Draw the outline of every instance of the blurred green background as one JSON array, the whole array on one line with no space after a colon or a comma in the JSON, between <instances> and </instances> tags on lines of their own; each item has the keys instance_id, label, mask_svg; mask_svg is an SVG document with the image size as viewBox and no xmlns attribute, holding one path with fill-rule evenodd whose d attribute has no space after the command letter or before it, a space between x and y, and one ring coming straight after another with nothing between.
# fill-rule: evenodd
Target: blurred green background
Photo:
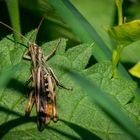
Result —
<instances>
[{"instance_id":1,"label":"blurred green background","mask_svg":"<svg viewBox=\"0 0 140 140\"><path fill-rule=\"evenodd\" d=\"M63 21L58 15L52 8L48 2L47 0L19 0L20 21L22 31L23 35L32 29L36 28L41 18L44 14L46 11L47 15L46 20L41 27L38 40L41 42L40 40L52 40L61 36L71 39L71 43L78 42L79 38L75 35L74 35L69 27ZM112 26L117 24L117 14L116 10L115 1L113 0L105 0L107 1L101 0L102 1L94 0L84 0L80 1L76 0L71 0L71 1L74 5L83 15L90 23L92 25L95 27L97 32L103 36L101 37L103 37L105 33L104 28ZM138 0L124 0L123 8L124 16L128 17L127 18L127 21L140 18L140 10L139 5L140 7L140 1ZM0 0L0 20L10 25L10 24L9 16L6 4L4 0ZM7 34L12 33L9 30L4 28L0 28L0 36L3 37Z\"/></svg>"},{"instance_id":2,"label":"blurred green background","mask_svg":"<svg viewBox=\"0 0 140 140\"><path fill-rule=\"evenodd\" d=\"M64 37L69 39L68 44L70 46L76 45L76 44L80 43L81 39L82 34L82 32L80 37L74 33L73 30L69 24L64 22L61 15L57 13L47 0L19 0L19 6L20 22L21 30L23 35L29 31L36 28L45 12L46 13L47 13L46 19L43 23L39 32L37 40L40 45L44 42L48 41L53 40L60 37ZM71 0L72 3L79 11L84 17L94 28L106 44L111 51L114 46L113 46L112 42L108 36L107 32L106 34L106 29L112 26L117 25L117 13L116 9L115 0L108 0L104 1L104 0L100 1L96 0L84 0L80 1L76 0ZM139 19L140 17L140 1L138 0L124 0L123 5L123 9L124 17L126 17L126 21L130 21L134 19ZM123 63L136 63L140 58L138 55L136 55L132 57L133 53L131 56L132 51L135 53L139 51L138 43L134 45L133 50L131 48L133 47L126 47L123 52L121 59ZM9 15L8 11L5 0L1 0L0 3L0 20L11 26L10 18ZM10 30L0 25L0 37L3 38L3 37L11 32ZM131 67L127 64L125 65L129 67ZM74 22L73 25L74 27Z\"/></svg>"}]
</instances>

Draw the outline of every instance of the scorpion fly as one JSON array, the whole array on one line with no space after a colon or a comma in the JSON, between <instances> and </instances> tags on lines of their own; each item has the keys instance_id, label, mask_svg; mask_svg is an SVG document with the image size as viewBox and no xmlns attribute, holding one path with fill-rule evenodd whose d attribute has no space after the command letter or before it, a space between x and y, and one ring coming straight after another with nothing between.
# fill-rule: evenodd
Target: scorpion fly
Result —
<instances>
[{"instance_id":1,"label":"scorpion fly","mask_svg":"<svg viewBox=\"0 0 140 140\"><path fill-rule=\"evenodd\" d=\"M59 44L61 40L58 41L57 46L48 56L44 56L43 51L39 46L35 43L30 42L28 39L18 32L6 24L0 21L0 24L8 28L19 35L22 38L27 41L29 45L28 49L23 56L23 58L31 60L32 66L31 71L31 75L29 79L26 83L26 85L29 85L31 82L31 89L29 93L28 94L28 99L27 104L25 110L25 115L28 116L30 115L30 111L31 112L34 105L35 104L37 116L37 124L39 131L41 131L45 128L45 124L48 124L52 118L54 122L57 122L58 120L58 113L56 105L56 86L60 86L61 87L69 90L71 88L67 88L61 84L59 80L58 80L50 66L47 64L47 60L52 56L53 56L56 51ZM39 29L45 17L44 15L38 26L36 34L36 38Z\"/></svg>"}]
</instances>

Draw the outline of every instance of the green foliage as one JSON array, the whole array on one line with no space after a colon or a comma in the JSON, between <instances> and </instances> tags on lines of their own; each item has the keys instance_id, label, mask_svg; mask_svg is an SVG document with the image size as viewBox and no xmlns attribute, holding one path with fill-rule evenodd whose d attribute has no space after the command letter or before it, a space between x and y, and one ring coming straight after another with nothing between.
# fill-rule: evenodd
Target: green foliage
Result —
<instances>
[{"instance_id":1,"label":"green foliage","mask_svg":"<svg viewBox=\"0 0 140 140\"><path fill-rule=\"evenodd\" d=\"M75 40L79 41L80 40L84 42L91 41L91 42L99 36L101 37L101 42L101 44L103 39L105 43L105 46L109 46L111 48L110 40L105 30L104 31L104 27L109 27L107 26L112 25L113 19L115 12L114 7L115 9L115 5L114 1L110 0L105 0L107 1L102 0L101 2L97 0L91 0L81 1L83 2L72 0L70 1L74 6L77 9L76 13L74 9L74 11L70 8L69 9L70 12L68 14L68 6L65 11L64 9L66 4L67 6L69 2L60 0L61 1L56 1L40 0L35 0L37 1L32 0L28 1L29 0L23 0L25 1L20 1L20 5L25 8L37 14L44 15L42 14L47 13L47 18L46 16L47 21L44 28L45 29L49 22L53 23L48 27L52 29L50 33L48 28L46 31L48 33L49 31L49 36L55 36L58 31L60 36L60 34L62 35L75 41ZM91 40L91 37L89 37L87 31L83 31L87 29L80 29L79 23L77 23L83 18L78 18L79 16L75 20L78 20L78 22L74 22L73 23L74 19L71 17L73 12L73 16L78 15L80 13L94 28L94 29L98 34L96 38L96 33L93 34L95 34L95 38ZM59 6L58 7L57 9L56 6L52 7L50 3L57 3L55 4ZM97 54L101 61L103 58L105 56L101 56ZM77 11L80 12L77 14ZM82 22L83 26L85 25ZM109 9L108 5L110 5ZM70 27L70 31L69 29L68 27ZM55 10L58 9L57 11ZM74 32L75 34L72 33Z\"/></svg>"},{"instance_id":2,"label":"green foliage","mask_svg":"<svg viewBox=\"0 0 140 140\"><path fill-rule=\"evenodd\" d=\"M114 50L113 51L112 57L113 69L113 76L114 78L117 77L117 66L119 62L122 52L123 49L128 45L132 44L134 42L138 41L140 39L139 36L139 27L140 29L139 23L140 21L138 20L133 21L125 23L124 18L123 20L122 7L122 1L120 0L116 0L116 5L118 9L117 11L118 13L118 26L112 27L109 29L108 30L109 35L114 38L115 41L117 42ZM138 70L136 75L136 70L132 68L130 71L132 74L138 77L140 77L137 74L139 73ZM130 53L131 55L129 56L132 56L132 53ZM136 66L134 67L136 68Z\"/></svg>"},{"instance_id":3,"label":"green foliage","mask_svg":"<svg viewBox=\"0 0 140 140\"><path fill-rule=\"evenodd\" d=\"M0 117L0 126L1 138L5 140L12 139L51 139L95 139L130 139L136 138L137 130L135 127L135 134L132 130L131 136L123 130L118 127L116 123L121 124L121 120L117 119L116 118L114 123L106 114L106 110L109 114L111 113L103 108L103 110L98 106L93 99L94 97L98 97L101 102L105 105L107 100L103 99L105 95L99 90L99 94L103 94L103 97L99 96L96 90L96 85L94 90L94 86L92 91L86 87L86 85L84 90L77 84L68 76L66 72L62 67L66 67L77 70L83 75L95 82L98 86L108 94L109 98L113 100L120 108L123 112L127 113L130 119L135 123L138 128L139 124L139 109L140 104L136 102L134 93L137 86L134 82L121 79L112 79L112 67L111 63L107 61L105 62L95 64L95 65L85 69L94 47L89 44L84 44L80 45L70 48L66 51L66 40L61 38L61 43L59 44L58 49L55 55L48 62L60 80L65 86L74 88L71 92L64 89L57 88L57 104L59 112L59 116L60 120L56 123L51 122L42 133L38 132L36 125L36 115L35 110L31 113L31 117L28 118L24 117L24 112L26 101L26 93L24 87L24 83L28 78L30 74L30 62L22 59L22 54L24 53L24 49L23 45L17 46L11 41L14 39L9 36L5 38L0 42L0 46L2 46L1 54L5 54L5 59L1 58L1 62L0 67L5 69L9 66L14 66L19 64L19 66L15 73L11 77L3 87L1 87L0 94ZM57 45L58 40L46 43L42 47L46 55ZM133 128L132 124L128 122L127 126L122 126L125 128ZM117 110L117 111L124 122L123 115ZM81 82L85 82L81 78ZM112 108L116 108L111 104ZM87 92L90 90L90 94Z\"/></svg>"},{"instance_id":4,"label":"green foliage","mask_svg":"<svg viewBox=\"0 0 140 140\"><path fill-rule=\"evenodd\" d=\"M134 21L128 22L118 26L113 27L108 30L108 32L110 35L110 36L114 38L117 43L118 43L124 46L124 47L130 44L139 40L140 40L139 33L140 35L140 20L136 20Z\"/></svg>"},{"instance_id":5,"label":"green foliage","mask_svg":"<svg viewBox=\"0 0 140 140\"><path fill-rule=\"evenodd\" d=\"M140 54L139 56L140 48L139 46L140 40L137 41L132 43L126 47L124 47L122 52L121 59L122 62L135 64L136 63L140 60Z\"/></svg>"},{"instance_id":6,"label":"green foliage","mask_svg":"<svg viewBox=\"0 0 140 140\"><path fill-rule=\"evenodd\" d=\"M18 32L21 32L20 26L20 22L19 9L18 0L5 0L9 14L9 15L11 22L12 27ZM15 33L13 31L14 37L16 42L20 41L20 37Z\"/></svg>"},{"instance_id":7,"label":"green foliage","mask_svg":"<svg viewBox=\"0 0 140 140\"><path fill-rule=\"evenodd\" d=\"M96 31L78 11L69 1L59 1L55 0L51 1L51 0L49 2L52 6L56 7L55 8L61 16L62 16L66 23L69 23L70 26L77 35L81 37L80 38L82 42L86 42L93 43L93 39L98 45L98 46L94 48L95 54L96 59L100 59L102 55L102 59L100 60L98 61L102 61L101 60L111 58L111 53L106 44L102 39L98 33ZM71 21L72 18L73 20L73 22L69 22ZM65 12L67 14L62 14Z\"/></svg>"},{"instance_id":8,"label":"green foliage","mask_svg":"<svg viewBox=\"0 0 140 140\"><path fill-rule=\"evenodd\" d=\"M108 33L109 33L111 37L113 37L118 44L117 50L118 51L114 50L113 57L114 58L113 61L115 66L118 62L121 55L121 52L123 48L131 44L140 40L139 33L140 35L139 29L140 31L140 20L136 20L134 21L130 21L132 22L125 23L121 25L108 29ZM140 77L139 64L139 62L129 71L132 75L133 75L137 77ZM138 58L139 61L139 56L140 55L136 55L137 54L136 51L134 52L132 50L130 51L129 52L129 56L131 56L133 59L131 61L133 60L137 61L134 59ZM133 56L137 56L136 57L136 58L133 58ZM133 55L133 53L135 53L135 55ZM139 48L138 51L139 53ZM115 59L116 58L118 59Z\"/></svg>"},{"instance_id":9,"label":"green foliage","mask_svg":"<svg viewBox=\"0 0 140 140\"><path fill-rule=\"evenodd\" d=\"M107 33L104 29L112 24L115 19L115 1L109 0L104 1L94 0L81 1L49 0L26 0L22 1L19 1L21 6L32 11L37 15L44 15L47 11L47 21L42 28L45 33L49 37L64 36L70 39L73 44L80 41L86 43L71 47L67 46L67 39L61 38L56 54L47 62L54 71L59 80L67 87L73 88L72 91L66 90L59 88L56 89L57 97L57 104L59 115L59 121L56 123L52 122L48 124L43 132L39 132L37 129L35 107L33 109L30 117L25 117L24 114L25 106L27 102L27 95L26 90L29 88L24 86L24 84L31 74L31 62L22 58L23 54L28 43L16 44L11 34L0 41L0 139L6 140L19 139L43 140L50 139L74 139L78 140L83 139L93 139L97 140L101 139L106 140L117 140L128 139L126 140L140 139L139 131L140 100L138 86L130 77L122 65L119 63L119 70L113 68L117 65L120 58L120 54L122 53L122 60L126 62L136 62L140 59L139 52L139 20L122 24L122 7L120 2L120 11L118 22L123 25L121 25L109 28L108 32L116 41L119 45L118 47L113 53L114 65L110 61L112 53L112 43L107 35ZM19 30L18 4L16 0L14 2L6 0L12 23L16 19L14 26L16 25ZM57 46L58 40L45 43L41 46L45 54L46 55ZM134 72L139 74L139 65L135 65L133 73ZM118 70L121 75L116 78L112 78L112 74L117 73ZM97 63L91 62L91 56L95 58L99 62ZM27 35L29 39L35 31L33 31ZM137 9L129 6L130 10ZM13 11L12 6L13 3L15 7ZM117 3L122 1L116 0ZM128 80L124 79L125 76Z\"/></svg>"},{"instance_id":10,"label":"green foliage","mask_svg":"<svg viewBox=\"0 0 140 140\"><path fill-rule=\"evenodd\" d=\"M137 64L132 67L129 71L132 75L137 77L140 78L140 60Z\"/></svg>"},{"instance_id":11,"label":"green foliage","mask_svg":"<svg viewBox=\"0 0 140 140\"><path fill-rule=\"evenodd\" d=\"M104 41L103 40L100 36L96 31L93 26L90 25L90 24L81 14L69 1L62 1L64 0L58 1L55 0L51 1L49 0L49 3L56 9L58 13L73 30L76 31L77 34L80 38L82 42L90 42L94 40L95 40L95 42L98 46L94 48L94 52L93 54L94 56L99 62L107 59L108 57L110 60L111 56L111 52ZM121 74L129 79L130 77L121 64L120 64L118 68ZM74 22L69 22L72 20ZM62 13L66 12L65 13L65 14Z\"/></svg>"}]
</instances>

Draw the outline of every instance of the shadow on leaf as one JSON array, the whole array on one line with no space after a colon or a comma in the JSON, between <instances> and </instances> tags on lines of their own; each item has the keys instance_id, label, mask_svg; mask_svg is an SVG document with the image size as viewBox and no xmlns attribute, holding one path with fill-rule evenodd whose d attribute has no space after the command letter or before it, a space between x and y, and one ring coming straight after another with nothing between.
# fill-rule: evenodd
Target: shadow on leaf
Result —
<instances>
[{"instance_id":1,"label":"shadow on leaf","mask_svg":"<svg viewBox=\"0 0 140 140\"><path fill-rule=\"evenodd\" d=\"M19 113L15 111L11 110L9 110L9 109L2 106L0 106L0 112L2 112L13 115L20 117L15 119L14 119L4 123L0 125L0 139L7 133L12 129L15 127L19 126L19 125L31 122L36 122L36 117L35 116L33 117L26 117Z\"/></svg>"},{"instance_id":2,"label":"shadow on leaf","mask_svg":"<svg viewBox=\"0 0 140 140\"><path fill-rule=\"evenodd\" d=\"M0 139L7 133L12 129L15 127L19 126L19 125L31 122L36 122L36 117L35 116L33 117L28 117L28 118L23 116L16 119L12 120L11 120L7 122L0 125Z\"/></svg>"},{"instance_id":3,"label":"shadow on leaf","mask_svg":"<svg viewBox=\"0 0 140 140\"><path fill-rule=\"evenodd\" d=\"M25 96L27 94L25 93L29 93L27 92L31 90L30 89L28 86L24 86L26 85L24 84L20 81L19 81L16 79L12 78L9 82L8 81L7 88L17 91L19 93L20 93ZM26 91L25 89L26 88Z\"/></svg>"},{"instance_id":4,"label":"shadow on leaf","mask_svg":"<svg viewBox=\"0 0 140 140\"><path fill-rule=\"evenodd\" d=\"M19 118L14 119L4 123L0 125L0 139L1 139L12 129L20 125L31 122L35 122L36 124L36 116L30 117L26 117L19 113L14 111L12 111L2 106L0 106L0 112L6 112L4 113L15 115L19 117ZM64 123L64 124L68 126L72 129L77 133L78 133L80 137L84 140L92 139L96 140L100 140L99 136L98 138L97 136L86 129L76 124L63 120L60 119L60 121ZM46 124L46 129L48 129L52 130L57 133L59 133L59 134L67 137L71 139L80 140L80 139L74 136L69 133L67 133L56 128L50 127L47 125Z\"/></svg>"},{"instance_id":5,"label":"shadow on leaf","mask_svg":"<svg viewBox=\"0 0 140 140\"><path fill-rule=\"evenodd\" d=\"M87 129L80 126L74 123L69 122L64 120L59 120L61 121L66 125L73 129L74 131L80 135L83 140L91 140L92 139L97 140L101 140L99 137L92 133L88 130Z\"/></svg>"},{"instance_id":6,"label":"shadow on leaf","mask_svg":"<svg viewBox=\"0 0 140 140\"><path fill-rule=\"evenodd\" d=\"M14 115L19 117L23 117L23 115L15 111L11 110L9 110L9 109L4 107L0 105L0 112L5 112L3 113Z\"/></svg>"}]
</instances>

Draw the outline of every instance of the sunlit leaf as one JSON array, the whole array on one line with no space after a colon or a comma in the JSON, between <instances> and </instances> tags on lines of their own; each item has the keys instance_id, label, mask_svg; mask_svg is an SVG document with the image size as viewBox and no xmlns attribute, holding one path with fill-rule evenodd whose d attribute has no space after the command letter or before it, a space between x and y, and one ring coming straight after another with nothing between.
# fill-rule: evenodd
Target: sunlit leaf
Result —
<instances>
[{"instance_id":1,"label":"sunlit leaf","mask_svg":"<svg viewBox=\"0 0 140 140\"><path fill-rule=\"evenodd\" d=\"M112 27L109 29L108 30L109 35L115 39L115 41L122 45L126 46L136 41L140 40L140 35L139 37L140 31L140 20L133 20L135 21L128 22L118 26Z\"/></svg>"},{"instance_id":2,"label":"sunlit leaf","mask_svg":"<svg viewBox=\"0 0 140 140\"><path fill-rule=\"evenodd\" d=\"M132 67L129 71L132 75L137 77L140 78L140 61Z\"/></svg>"}]
</instances>

